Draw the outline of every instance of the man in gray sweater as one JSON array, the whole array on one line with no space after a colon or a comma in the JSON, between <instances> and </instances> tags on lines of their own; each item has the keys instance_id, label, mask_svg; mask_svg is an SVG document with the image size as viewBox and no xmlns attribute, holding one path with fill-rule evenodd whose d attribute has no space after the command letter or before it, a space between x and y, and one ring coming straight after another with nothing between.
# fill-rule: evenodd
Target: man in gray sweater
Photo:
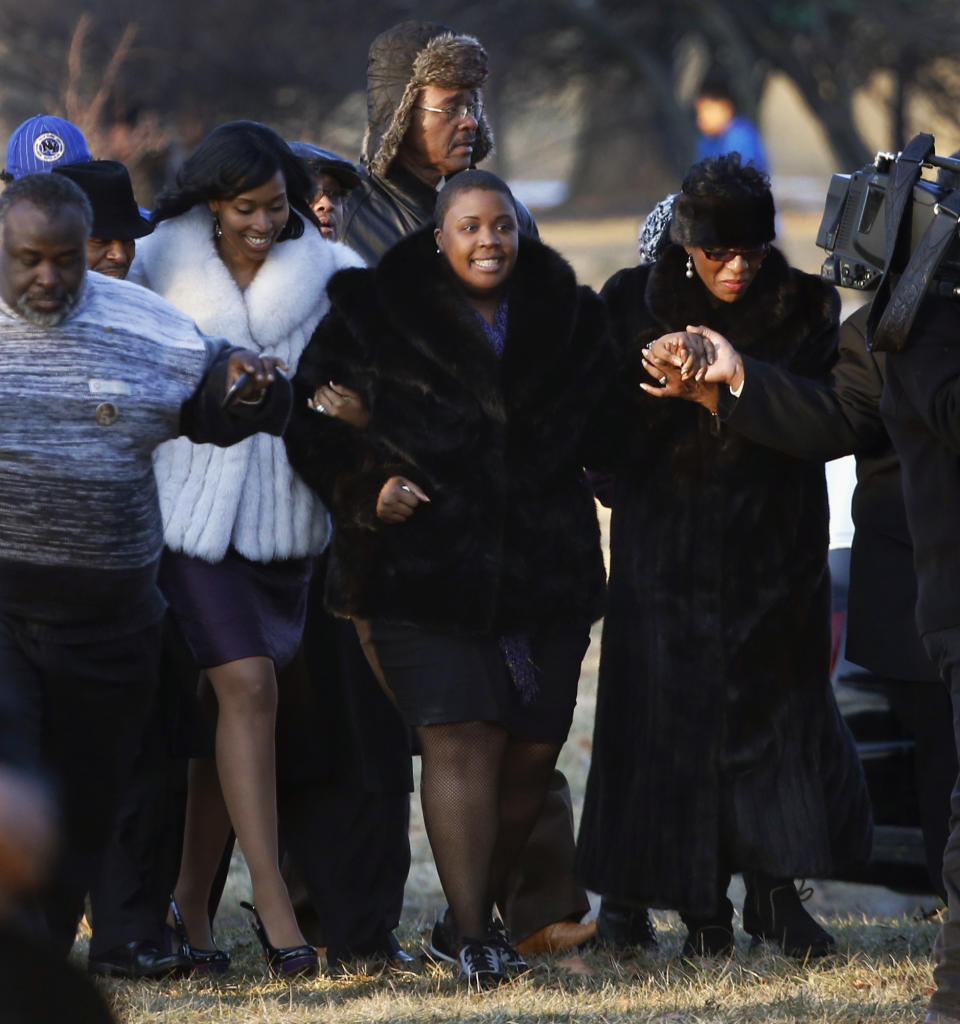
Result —
<instances>
[{"instance_id":1,"label":"man in gray sweater","mask_svg":"<svg viewBox=\"0 0 960 1024\"><path fill-rule=\"evenodd\" d=\"M190 320L157 296L133 284L86 272L85 248L93 220L89 200L75 184L60 175L37 174L17 179L0 194L0 545L0 761L47 778L60 807L60 850L34 922L63 954L71 947L82 904L110 827L118 782L127 772L154 687L163 601L155 582L163 532L150 455L158 443L184 433L194 441L228 445L260 429L280 434L290 409L290 388L271 360L202 335Z\"/></svg>"}]
</instances>

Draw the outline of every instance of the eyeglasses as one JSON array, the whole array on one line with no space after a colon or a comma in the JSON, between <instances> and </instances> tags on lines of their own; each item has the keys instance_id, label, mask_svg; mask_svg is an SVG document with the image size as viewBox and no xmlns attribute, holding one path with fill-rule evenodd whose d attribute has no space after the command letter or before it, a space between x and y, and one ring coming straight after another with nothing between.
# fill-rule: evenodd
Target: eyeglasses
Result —
<instances>
[{"instance_id":1,"label":"eyeglasses","mask_svg":"<svg viewBox=\"0 0 960 1024\"><path fill-rule=\"evenodd\" d=\"M345 190L331 189L319 187L314 191L311 202L317 202L326 197L330 202L335 203L346 198L349 192Z\"/></svg>"},{"instance_id":2,"label":"eyeglasses","mask_svg":"<svg viewBox=\"0 0 960 1024\"><path fill-rule=\"evenodd\" d=\"M745 262L752 263L761 261L767 254L769 250L769 243L761 246L749 249L717 248L702 248L703 253L708 261L726 264L738 256L742 257Z\"/></svg>"},{"instance_id":3,"label":"eyeglasses","mask_svg":"<svg viewBox=\"0 0 960 1024\"><path fill-rule=\"evenodd\" d=\"M469 116L479 123L483 109L483 102L475 101L469 104L460 105L455 107L441 108L430 106L418 105L415 109L433 112L443 115L447 123L461 123Z\"/></svg>"}]
</instances>

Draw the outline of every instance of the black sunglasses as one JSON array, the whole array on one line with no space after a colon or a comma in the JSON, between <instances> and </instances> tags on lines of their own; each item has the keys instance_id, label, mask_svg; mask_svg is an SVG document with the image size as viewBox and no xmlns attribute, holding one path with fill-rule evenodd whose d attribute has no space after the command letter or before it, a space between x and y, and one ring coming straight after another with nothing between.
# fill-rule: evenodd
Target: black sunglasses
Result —
<instances>
[{"instance_id":1,"label":"black sunglasses","mask_svg":"<svg viewBox=\"0 0 960 1024\"><path fill-rule=\"evenodd\" d=\"M728 263L737 256L742 257L746 263L758 262L764 258L769 250L769 243L758 247L747 249L721 248L702 248L705 258L711 262Z\"/></svg>"}]
</instances>

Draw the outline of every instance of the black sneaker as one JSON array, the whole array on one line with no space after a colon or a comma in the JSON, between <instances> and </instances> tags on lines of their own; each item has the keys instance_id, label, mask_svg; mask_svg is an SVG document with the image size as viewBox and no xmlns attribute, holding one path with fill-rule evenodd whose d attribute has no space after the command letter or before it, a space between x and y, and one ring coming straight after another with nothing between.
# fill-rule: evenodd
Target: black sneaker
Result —
<instances>
[{"instance_id":1,"label":"black sneaker","mask_svg":"<svg viewBox=\"0 0 960 1024\"><path fill-rule=\"evenodd\" d=\"M473 940L468 942L460 949L458 959L459 963L458 980L464 981L473 989L481 990L498 986L507 980L501 960L500 952L497 948L480 940Z\"/></svg>"},{"instance_id":2,"label":"black sneaker","mask_svg":"<svg viewBox=\"0 0 960 1024\"><path fill-rule=\"evenodd\" d=\"M786 956L803 960L829 955L835 948L835 940L814 919L802 905L812 894L813 890L802 885L799 892L791 879L778 879L756 872L745 873L746 893L742 919L744 928L753 938L752 946L757 946L763 941L776 942Z\"/></svg>"},{"instance_id":3,"label":"black sneaker","mask_svg":"<svg viewBox=\"0 0 960 1024\"><path fill-rule=\"evenodd\" d=\"M529 970L529 966L523 957L513 946L510 941L509 935L502 921L498 919L491 919L485 941L499 952L503 970L509 975L515 975L523 973Z\"/></svg>"},{"instance_id":4,"label":"black sneaker","mask_svg":"<svg viewBox=\"0 0 960 1024\"><path fill-rule=\"evenodd\" d=\"M431 936L425 947L426 955L436 960L451 963L458 963L460 946L449 907L448 906L436 921L431 932Z\"/></svg>"}]
</instances>

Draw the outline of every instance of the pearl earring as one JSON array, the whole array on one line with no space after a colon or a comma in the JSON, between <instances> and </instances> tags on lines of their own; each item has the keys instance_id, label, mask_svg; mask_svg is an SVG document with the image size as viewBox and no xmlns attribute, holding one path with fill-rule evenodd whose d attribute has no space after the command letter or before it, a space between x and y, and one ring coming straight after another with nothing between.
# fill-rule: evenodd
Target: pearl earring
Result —
<instances>
[{"instance_id":1,"label":"pearl earring","mask_svg":"<svg viewBox=\"0 0 960 1024\"><path fill-rule=\"evenodd\" d=\"M688 255L686 263L685 276L688 279L692 279L694 276L694 264L691 255Z\"/></svg>"},{"instance_id":2,"label":"pearl earring","mask_svg":"<svg viewBox=\"0 0 960 1024\"><path fill-rule=\"evenodd\" d=\"M220 239L222 236L222 231L218 216L214 216L214 235L215 239Z\"/></svg>"}]
</instances>

